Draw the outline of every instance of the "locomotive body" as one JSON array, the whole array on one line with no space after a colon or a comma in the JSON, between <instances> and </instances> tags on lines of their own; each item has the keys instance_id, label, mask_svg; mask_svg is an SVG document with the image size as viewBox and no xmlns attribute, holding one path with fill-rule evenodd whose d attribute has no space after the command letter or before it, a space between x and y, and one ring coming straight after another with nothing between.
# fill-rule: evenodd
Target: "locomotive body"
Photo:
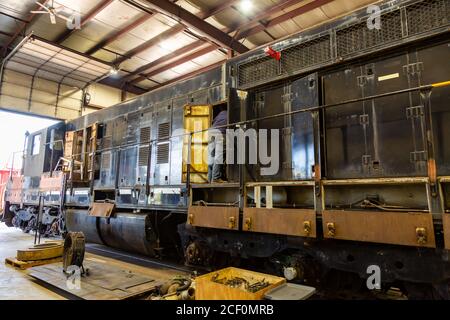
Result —
<instances>
[{"instance_id":1,"label":"locomotive body","mask_svg":"<svg viewBox=\"0 0 450 320\"><path fill-rule=\"evenodd\" d=\"M244 259L260 262L274 272L284 273L291 280L329 279L344 283L367 277L368 266L379 266L383 284L400 286L412 296L427 291L448 298L450 231L450 170L449 109L450 88L444 83L450 79L450 0L402 1L381 3L381 29L368 29L366 10L274 43L270 47L281 54L280 60L268 57L263 48L253 50L205 73L66 123L65 143L60 172L53 172L61 178L60 212L69 231L83 231L89 241L153 256L166 256L173 252L184 256L187 263L207 266ZM205 155L211 118L222 108L228 109L228 130L279 130L279 136L269 138L268 144L278 146L278 166L275 174L265 175L266 162L226 163L227 183L211 184L206 181L207 164L190 164L192 155ZM24 201L36 186L32 181L39 174L25 171L23 177L12 181L6 199L13 207L9 215L19 216L23 210L36 210L36 204ZM31 163L32 145L29 139L25 167ZM243 141L227 140L227 149L236 148ZM250 157L248 144L244 140L246 160ZM53 171L44 166L40 174ZM13 190L22 190L22 197L18 196ZM193 122L202 124L193 129Z\"/></svg>"}]
</instances>

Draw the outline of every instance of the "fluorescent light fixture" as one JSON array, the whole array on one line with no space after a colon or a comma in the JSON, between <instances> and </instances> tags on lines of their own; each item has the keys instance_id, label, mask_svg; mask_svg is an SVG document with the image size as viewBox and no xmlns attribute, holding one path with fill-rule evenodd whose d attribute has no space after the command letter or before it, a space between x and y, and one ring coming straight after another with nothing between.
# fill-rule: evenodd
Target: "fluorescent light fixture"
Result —
<instances>
[{"instance_id":1,"label":"fluorescent light fixture","mask_svg":"<svg viewBox=\"0 0 450 320\"><path fill-rule=\"evenodd\" d=\"M253 4L252 0L242 0L240 4L240 8L244 11L242 12L248 12L252 10L253 8Z\"/></svg>"}]
</instances>

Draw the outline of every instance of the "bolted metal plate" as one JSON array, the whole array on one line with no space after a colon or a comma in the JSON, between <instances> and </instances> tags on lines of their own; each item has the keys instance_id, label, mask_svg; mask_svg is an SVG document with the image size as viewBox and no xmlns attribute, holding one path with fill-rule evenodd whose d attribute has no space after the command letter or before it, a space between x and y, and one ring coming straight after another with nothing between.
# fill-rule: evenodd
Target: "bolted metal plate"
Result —
<instances>
[{"instance_id":1,"label":"bolted metal plate","mask_svg":"<svg viewBox=\"0 0 450 320\"><path fill-rule=\"evenodd\" d=\"M436 247L432 214L426 213L410 213L388 212L374 212L325 210L322 215L324 238L369 242L434 248ZM420 238L425 234L425 239Z\"/></svg>"},{"instance_id":2,"label":"bolted metal plate","mask_svg":"<svg viewBox=\"0 0 450 320\"><path fill-rule=\"evenodd\" d=\"M276 208L272 209L262 208L244 208L243 230L245 231L278 234L316 238L316 214L314 210L306 209L280 209Z\"/></svg>"},{"instance_id":3,"label":"bolted metal plate","mask_svg":"<svg viewBox=\"0 0 450 320\"><path fill-rule=\"evenodd\" d=\"M188 219L187 223L193 226L198 227L214 228L218 229L237 230L239 229L239 207L212 207L194 206L190 206L188 213Z\"/></svg>"}]
</instances>

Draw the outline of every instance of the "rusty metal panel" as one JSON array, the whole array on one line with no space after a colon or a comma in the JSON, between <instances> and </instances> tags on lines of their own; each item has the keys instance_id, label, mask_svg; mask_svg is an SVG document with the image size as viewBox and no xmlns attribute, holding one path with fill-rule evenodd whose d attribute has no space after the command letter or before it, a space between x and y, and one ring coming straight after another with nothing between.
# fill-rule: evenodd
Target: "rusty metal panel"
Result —
<instances>
[{"instance_id":1,"label":"rusty metal panel","mask_svg":"<svg viewBox=\"0 0 450 320\"><path fill-rule=\"evenodd\" d=\"M75 135L75 131L69 131L65 133L65 138L64 157L68 159L69 159L72 157L74 150L74 145Z\"/></svg>"},{"instance_id":2,"label":"rusty metal panel","mask_svg":"<svg viewBox=\"0 0 450 320\"><path fill-rule=\"evenodd\" d=\"M58 171L53 173L51 177L49 173L44 173L41 177L40 184L40 188L39 186L40 191L57 191L61 190L63 182L64 175L63 172Z\"/></svg>"},{"instance_id":3,"label":"rusty metal panel","mask_svg":"<svg viewBox=\"0 0 450 320\"><path fill-rule=\"evenodd\" d=\"M246 231L279 234L306 237L316 238L316 214L314 210L306 209L285 209L249 208L244 208L243 230Z\"/></svg>"},{"instance_id":4,"label":"rusty metal panel","mask_svg":"<svg viewBox=\"0 0 450 320\"><path fill-rule=\"evenodd\" d=\"M376 212L327 210L322 213L324 238L328 238L380 243L434 248L436 247L432 215L427 213Z\"/></svg>"},{"instance_id":5,"label":"rusty metal panel","mask_svg":"<svg viewBox=\"0 0 450 320\"><path fill-rule=\"evenodd\" d=\"M89 216L100 217L109 218L113 212L115 207L115 204L111 203L93 203L91 207L89 209Z\"/></svg>"},{"instance_id":6,"label":"rusty metal panel","mask_svg":"<svg viewBox=\"0 0 450 320\"><path fill-rule=\"evenodd\" d=\"M450 214L444 214L443 217L444 238L445 242L445 248L448 250L450 250Z\"/></svg>"},{"instance_id":7,"label":"rusty metal panel","mask_svg":"<svg viewBox=\"0 0 450 320\"><path fill-rule=\"evenodd\" d=\"M5 200L11 203L22 203L22 192L24 180L24 176L14 176L16 177L12 177L12 181L9 181L7 185L6 191Z\"/></svg>"},{"instance_id":8,"label":"rusty metal panel","mask_svg":"<svg viewBox=\"0 0 450 320\"><path fill-rule=\"evenodd\" d=\"M239 207L214 207L194 206L190 206L188 212L188 219L187 223L193 226L211 228L233 230L239 230Z\"/></svg>"}]
</instances>

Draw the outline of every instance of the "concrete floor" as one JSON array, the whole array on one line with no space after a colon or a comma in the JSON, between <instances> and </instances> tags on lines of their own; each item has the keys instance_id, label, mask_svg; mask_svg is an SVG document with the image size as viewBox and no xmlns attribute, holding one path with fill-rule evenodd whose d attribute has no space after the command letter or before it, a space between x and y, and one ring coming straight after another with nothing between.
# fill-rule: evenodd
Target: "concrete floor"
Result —
<instances>
[{"instance_id":1,"label":"concrete floor","mask_svg":"<svg viewBox=\"0 0 450 320\"><path fill-rule=\"evenodd\" d=\"M13 228L9 228L0 222L0 300L63 300L71 297L50 287L46 287L40 282L29 276L27 270L21 271L3 263L6 257L15 257L17 249L21 249L29 247L33 245L34 239L33 235L24 233L20 230ZM102 255L87 253L86 258L92 260L99 259L107 262L124 269L143 274L158 280L168 280L178 275L186 273L163 266L146 266L129 263L115 259Z\"/></svg>"}]
</instances>

